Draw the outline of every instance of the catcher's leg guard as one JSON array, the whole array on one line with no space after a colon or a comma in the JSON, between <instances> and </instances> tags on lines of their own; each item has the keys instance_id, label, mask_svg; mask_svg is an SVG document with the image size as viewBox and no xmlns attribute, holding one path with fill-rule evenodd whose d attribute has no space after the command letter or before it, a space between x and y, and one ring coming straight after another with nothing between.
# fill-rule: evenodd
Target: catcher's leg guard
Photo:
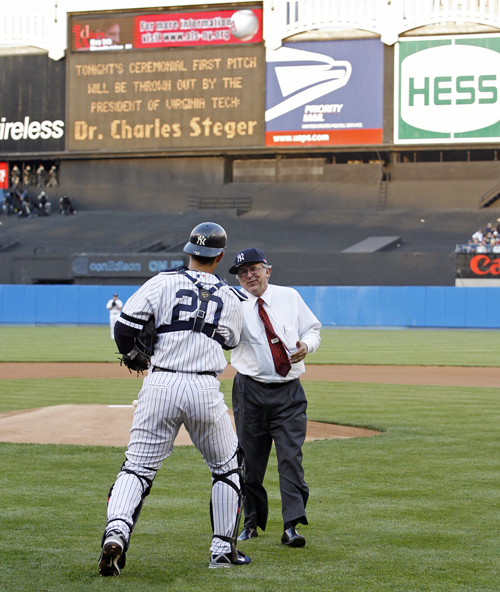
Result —
<instances>
[{"instance_id":1,"label":"catcher's leg guard","mask_svg":"<svg viewBox=\"0 0 500 592\"><path fill-rule=\"evenodd\" d=\"M212 538L217 538L230 543L232 559L234 564L238 564L237 539L243 506L244 496L244 455L242 450L239 445L235 454L237 462L237 467L225 473L220 474L212 473L212 491L216 483L223 482L235 490L238 495L238 500L237 511L233 531L231 536L227 536L214 533ZM213 506L211 497L210 506L210 514L213 531L214 529ZM231 475L238 475L240 488L230 479Z\"/></svg>"},{"instance_id":2,"label":"catcher's leg guard","mask_svg":"<svg viewBox=\"0 0 500 592\"><path fill-rule=\"evenodd\" d=\"M122 531L126 540L125 551L128 549L131 535L139 517L145 498L149 495L153 482L153 480L132 470L123 466L117 478L108 495L108 519L105 531L105 535L116 527L120 531ZM127 477L132 478L132 483L123 484L123 479L127 480ZM139 484L139 489L135 484L135 491L133 491L134 487L134 482ZM127 527L120 527L120 522L125 524Z\"/></svg>"}]
</instances>

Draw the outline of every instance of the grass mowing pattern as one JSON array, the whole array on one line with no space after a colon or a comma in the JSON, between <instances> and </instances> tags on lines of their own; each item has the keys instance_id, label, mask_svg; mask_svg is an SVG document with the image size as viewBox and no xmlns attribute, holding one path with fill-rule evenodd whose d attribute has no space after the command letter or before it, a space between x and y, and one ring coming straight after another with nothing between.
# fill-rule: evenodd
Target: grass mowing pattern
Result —
<instances>
[{"instance_id":1,"label":"grass mowing pattern","mask_svg":"<svg viewBox=\"0 0 500 592\"><path fill-rule=\"evenodd\" d=\"M136 399L143 380L116 379L54 378L45 380L32 379L1 380L0 385L3 391L0 400L0 412L37 408L47 406L68 404L81 405L79 404L131 405L133 400Z\"/></svg>"},{"instance_id":2,"label":"grass mowing pattern","mask_svg":"<svg viewBox=\"0 0 500 592\"><path fill-rule=\"evenodd\" d=\"M310 525L301 529L308 539L305 549L288 549L279 544L282 528L276 459L273 451L265 481L271 503L268 529L255 540L239 544L253 559L251 566L226 570L207 569L211 530L209 516L210 474L194 447L176 447L157 477L134 534L126 566L120 578L102 579L96 575L100 539L105 521L107 493L124 458L124 450L117 448L0 443L2 467L0 474L0 588L2 592L90 592L108 590L130 592L253 591L356 592L492 592L498 589L500 550L498 543L500 452L498 389L304 382L309 402L308 419L385 429L384 436L312 442L304 445L304 463L311 494L308 510ZM323 330L323 346L309 361L316 363L416 363L497 366L497 332L451 331L371 331ZM107 327L0 327L0 361L35 361L52 360L85 361L116 361ZM0 411L69 403L129 404L140 389L140 380L71 379L1 380ZM222 388L228 402L232 383L223 380ZM34 344L26 340L30 331Z\"/></svg>"},{"instance_id":3,"label":"grass mowing pattern","mask_svg":"<svg viewBox=\"0 0 500 592\"><path fill-rule=\"evenodd\" d=\"M45 327L33 326L0 326L0 362L117 362L119 356L116 345L110 338L109 326L49 326Z\"/></svg>"},{"instance_id":4,"label":"grass mowing pattern","mask_svg":"<svg viewBox=\"0 0 500 592\"><path fill-rule=\"evenodd\" d=\"M387 365L460 366L499 366L499 358L497 353L500 349L500 331L444 330L415 329L401 330L365 330L323 329L321 333L322 341L320 348L305 360L311 364L364 364Z\"/></svg>"},{"instance_id":5,"label":"grass mowing pattern","mask_svg":"<svg viewBox=\"0 0 500 592\"><path fill-rule=\"evenodd\" d=\"M351 364L406 365L499 366L500 331L440 330L410 329L406 330L343 330L327 328L322 330L322 343L317 352L308 356L305 361L311 364ZM50 327L0 326L0 362L117 362L119 356L114 342L109 338L109 326L56 326ZM229 361L229 352L225 356Z\"/></svg>"},{"instance_id":6,"label":"grass mowing pattern","mask_svg":"<svg viewBox=\"0 0 500 592\"><path fill-rule=\"evenodd\" d=\"M497 389L462 388L315 382L306 384L310 419L375 426L387 430L383 436L350 440L309 442L304 446L304 463L311 494L308 510L310 525L301 529L308 539L304 550L286 549L279 544L282 529L276 460L273 452L265 482L271 499L269 527L257 540L239 544L254 560L249 567L215 571L207 569L211 532L208 509L211 476L194 447L176 447L157 477L151 494L147 499L128 554L128 562L120 578L109 580L98 579L96 565L105 518L106 494L124 458L122 449L99 447L1 444L0 505L2 512L2 536L0 540L0 583L2 591L90 592L110 589L131 592L263 590L352 591L497 591L500 554L498 536L500 469L499 407ZM130 380L89 380L92 384L83 396L126 403L139 386ZM18 383L27 383L20 397L28 406L30 394L36 407L51 390L36 387L46 381L6 381L10 393ZM71 379L71 388L62 388L57 402L74 403L84 379ZM227 395L231 384L227 380L222 387ZM117 384L117 392L110 392L109 385Z\"/></svg>"}]
</instances>

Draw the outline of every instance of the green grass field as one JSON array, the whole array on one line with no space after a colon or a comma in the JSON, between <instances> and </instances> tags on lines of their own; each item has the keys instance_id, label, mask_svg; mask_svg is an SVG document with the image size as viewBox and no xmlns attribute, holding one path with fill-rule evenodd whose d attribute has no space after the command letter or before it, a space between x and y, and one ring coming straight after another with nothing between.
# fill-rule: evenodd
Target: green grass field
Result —
<instances>
[{"instance_id":1,"label":"green grass field","mask_svg":"<svg viewBox=\"0 0 500 592\"><path fill-rule=\"evenodd\" d=\"M429 330L423 329L393 330L365 330L323 329L320 350L306 359L310 364L318 364L433 365L468 366L500 366L498 353L500 349L500 331L482 330ZM0 361L7 362L31 361L36 362L116 362L118 356L115 344L110 338L108 326L43 327L27 326L0 326Z\"/></svg>"},{"instance_id":2,"label":"green grass field","mask_svg":"<svg viewBox=\"0 0 500 592\"><path fill-rule=\"evenodd\" d=\"M500 553L498 526L500 515L500 409L498 389L316 382L304 382L309 402L308 417L313 420L373 427L385 430L382 436L345 440L316 441L304 445L304 464L311 495L308 507L309 526L300 528L308 540L304 549L289 549L279 545L282 527L276 461L273 455L265 480L270 499L270 519L266 532L239 546L253 558L251 566L224 570L208 570L211 530L209 516L210 474L194 447L176 447L159 473L135 531L121 578L98 578L96 567L105 520L107 493L124 458L123 449L106 447L0 444L0 592L90 592L108 590L132 592L195 591L369 592L374 591L471 592L499 590ZM325 330L322 349L309 360L315 363L342 363L462 365L498 366L498 331L368 331ZM0 361L40 361L44 358L56 361L114 361L116 357L107 327L0 327ZM51 379L0 381L0 411L70 403L129 403L140 387L140 380ZM222 387L229 403L230 381L223 381Z\"/></svg>"}]
</instances>

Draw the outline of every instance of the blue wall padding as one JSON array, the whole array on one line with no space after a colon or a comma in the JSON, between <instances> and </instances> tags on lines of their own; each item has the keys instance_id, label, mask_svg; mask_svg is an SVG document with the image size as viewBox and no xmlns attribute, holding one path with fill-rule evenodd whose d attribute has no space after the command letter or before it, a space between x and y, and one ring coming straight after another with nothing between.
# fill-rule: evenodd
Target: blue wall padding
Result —
<instances>
[{"instance_id":1,"label":"blue wall padding","mask_svg":"<svg viewBox=\"0 0 500 592\"><path fill-rule=\"evenodd\" d=\"M462 328L500 328L499 292L497 288L467 288L410 286L400 287L380 287L312 286L296 288L324 326L437 327ZM105 305L115 291L124 303L139 286L35 285L0 285L0 324L73 324L80 325L109 323L109 316Z\"/></svg>"}]
</instances>

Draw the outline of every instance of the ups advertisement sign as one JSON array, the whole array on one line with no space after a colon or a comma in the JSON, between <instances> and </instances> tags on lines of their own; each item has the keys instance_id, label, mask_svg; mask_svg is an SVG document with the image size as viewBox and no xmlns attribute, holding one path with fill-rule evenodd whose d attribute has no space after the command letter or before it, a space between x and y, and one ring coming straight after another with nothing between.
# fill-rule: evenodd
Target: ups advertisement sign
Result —
<instances>
[{"instance_id":1,"label":"ups advertisement sign","mask_svg":"<svg viewBox=\"0 0 500 592\"><path fill-rule=\"evenodd\" d=\"M500 253L456 253L456 278L467 279L500 279Z\"/></svg>"},{"instance_id":2,"label":"ups advertisement sign","mask_svg":"<svg viewBox=\"0 0 500 592\"><path fill-rule=\"evenodd\" d=\"M264 146L264 129L265 51L262 43L224 47L220 46L173 48L142 51L133 49L127 52L92 52L72 53L69 58L68 73L69 101L68 126L68 148L72 151L98 151L121 152L143 150L172 150L190 148L231 148Z\"/></svg>"}]
</instances>

